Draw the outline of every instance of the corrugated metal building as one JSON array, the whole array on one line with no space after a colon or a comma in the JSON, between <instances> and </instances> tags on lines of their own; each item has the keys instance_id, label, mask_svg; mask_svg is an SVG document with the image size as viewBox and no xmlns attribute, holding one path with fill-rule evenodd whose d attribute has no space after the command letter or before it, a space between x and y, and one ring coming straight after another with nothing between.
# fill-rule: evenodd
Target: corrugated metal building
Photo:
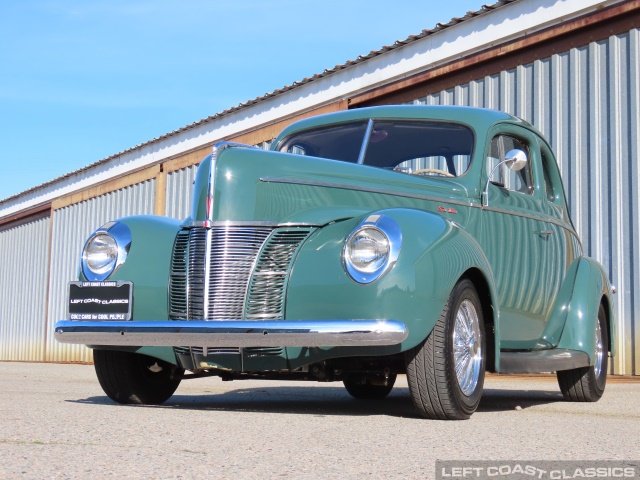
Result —
<instances>
[{"instance_id":1,"label":"corrugated metal building","mask_svg":"<svg viewBox=\"0 0 640 480\"><path fill-rule=\"evenodd\" d=\"M187 214L196 167L215 141L226 139L266 147L284 126L300 118L327 112L370 105L397 103L470 105L502 110L530 121L549 138L559 158L574 221L588 254L601 261L619 292L616 301L618 354L611 366L615 374L640 374L640 334L635 323L640 320L638 270L640 266L640 207L638 198L640 134L638 114L640 110L640 0L503 0L364 56L101 161L56 180L0 202L0 360L90 361L90 352L83 347L57 345L51 338L51 325L65 314L66 282L73 278L82 242L91 231L111 218L149 212L183 219ZM30 297L18 293L30 290Z\"/></svg>"}]
</instances>

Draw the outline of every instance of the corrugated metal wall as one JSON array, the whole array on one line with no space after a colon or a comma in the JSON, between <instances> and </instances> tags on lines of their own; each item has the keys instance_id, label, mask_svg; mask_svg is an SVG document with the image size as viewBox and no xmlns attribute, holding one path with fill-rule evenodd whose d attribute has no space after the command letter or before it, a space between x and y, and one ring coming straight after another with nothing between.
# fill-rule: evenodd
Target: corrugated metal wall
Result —
<instances>
[{"instance_id":1,"label":"corrugated metal wall","mask_svg":"<svg viewBox=\"0 0 640 480\"><path fill-rule=\"evenodd\" d=\"M640 171L638 163L640 150L640 39L638 30L634 29L625 34L616 36L540 60L415 100L415 104L467 105L502 110L527 120L537 127L550 141L558 157L574 223L588 255L598 259L604 266L613 284L619 288L616 298L617 324L617 355L613 363L615 374L640 374L640 329L637 324L640 319L640 282L637 275L640 265L640 212L639 197Z\"/></svg>"},{"instance_id":2,"label":"corrugated metal wall","mask_svg":"<svg viewBox=\"0 0 640 480\"><path fill-rule=\"evenodd\" d=\"M50 219L49 216L0 232L0 284L2 288L2 298L0 302L0 360L35 361L44 361L44 356L47 282L48 278L48 263L50 239Z\"/></svg>"},{"instance_id":3,"label":"corrugated metal wall","mask_svg":"<svg viewBox=\"0 0 640 480\"><path fill-rule=\"evenodd\" d=\"M91 351L82 345L72 345L60 344L53 339L53 326L57 320L64 318L66 314L67 290L67 281L76 280L79 257L86 238L96 229L107 222L121 217L140 214L153 214L155 198L155 180L150 180L128 187L70 206L55 210L52 217L53 221L49 293L49 305L46 361L91 361Z\"/></svg>"},{"instance_id":4,"label":"corrugated metal wall","mask_svg":"<svg viewBox=\"0 0 640 480\"><path fill-rule=\"evenodd\" d=\"M167 174L166 199L166 216L180 220L184 220L190 213L192 200L193 184L196 175L198 164Z\"/></svg>"}]
</instances>

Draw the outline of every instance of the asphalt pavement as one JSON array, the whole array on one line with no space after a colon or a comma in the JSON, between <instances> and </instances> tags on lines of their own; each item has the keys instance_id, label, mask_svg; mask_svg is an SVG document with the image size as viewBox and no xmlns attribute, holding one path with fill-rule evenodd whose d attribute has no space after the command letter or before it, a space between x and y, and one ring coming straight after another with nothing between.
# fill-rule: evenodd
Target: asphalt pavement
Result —
<instances>
[{"instance_id":1,"label":"asphalt pavement","mask_svg":"<svg viewBox=\"0 0 640 480\"><path fill-rule=\"evenodd\" d=\"M141 478L228 479L247 478L286 479L435 478L435 460L640 460L640 377L610 380L603 397L597 404L564 403L554 376L488 376L481 405L469 421L425 421L415 415L404 376L400 376L391 395L386 400L372 402L353 400L340 383L253 381L222 382L219 378L184 380L173 397L162 407L116 405L103 394L91 365L0 362L0 479L60 479Z\"/></svg>"}]
</instances>

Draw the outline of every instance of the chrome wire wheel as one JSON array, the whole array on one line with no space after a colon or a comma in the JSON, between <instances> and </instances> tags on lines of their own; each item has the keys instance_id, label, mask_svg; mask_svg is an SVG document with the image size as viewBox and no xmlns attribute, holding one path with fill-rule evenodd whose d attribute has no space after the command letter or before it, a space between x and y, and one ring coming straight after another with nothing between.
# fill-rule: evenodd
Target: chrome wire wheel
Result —
<instances>
[{"instance_id":1,"label":"chrome wire wheel","mask_svg":"<svg viewBox=\"0 0 640 480\"><path fill-rule=\"evenodd\" d=\"M603 340L601 327L600 322L596 322L595 339L595 345L596 347L595 354L594 371L596 378L600 377L602 370L605 349Z\"/></svg>"},{"instance_id":2,"label":"chrome wire wheel","mask_svg":"<svg viewBox=\"0 0 640 480\"><path fill-rule=\"evenodd\" d=\"M407 379L412 400L421 415L427 418L437 419L460 420L467 419L476 411L482 396L485 372L485 357L486 343L482 302L474 284L469 278L461 278L453 288L438 320L427 338L419 345L405 353Z\"/></svg>"},{"instance_id":3,"label":"chrome wire wheel","mask_svg":"<svg viewBox=\"0 0 640 480\"><path fill-rule=\"evenodd\" d=\"M481 372L483 355L479 317L474 305L469 299L465 299L460 304L456 313L453 334L454 365L457 379L460 389L465 396L469 396L475 392Z\"/></svg>"}]
</instances>

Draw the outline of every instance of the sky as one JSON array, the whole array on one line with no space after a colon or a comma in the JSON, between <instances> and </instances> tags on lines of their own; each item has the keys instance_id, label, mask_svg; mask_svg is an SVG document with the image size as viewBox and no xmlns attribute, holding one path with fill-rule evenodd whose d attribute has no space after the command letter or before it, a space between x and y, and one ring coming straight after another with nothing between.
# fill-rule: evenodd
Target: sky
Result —
<instances>
[{"instance_id":1,"label":"sky","mask_svg":"<svg viewBox=\"0 0 640 480\"><path fill-rule=\"evenodd\" d=\"M4 199L152 139L383 47L482 7L482 0L431 1L329 0L315 2L300 0L180 0L113 0L100 2L87 0L0 0L0 199Z\"/></svg>"}]
</instances>

